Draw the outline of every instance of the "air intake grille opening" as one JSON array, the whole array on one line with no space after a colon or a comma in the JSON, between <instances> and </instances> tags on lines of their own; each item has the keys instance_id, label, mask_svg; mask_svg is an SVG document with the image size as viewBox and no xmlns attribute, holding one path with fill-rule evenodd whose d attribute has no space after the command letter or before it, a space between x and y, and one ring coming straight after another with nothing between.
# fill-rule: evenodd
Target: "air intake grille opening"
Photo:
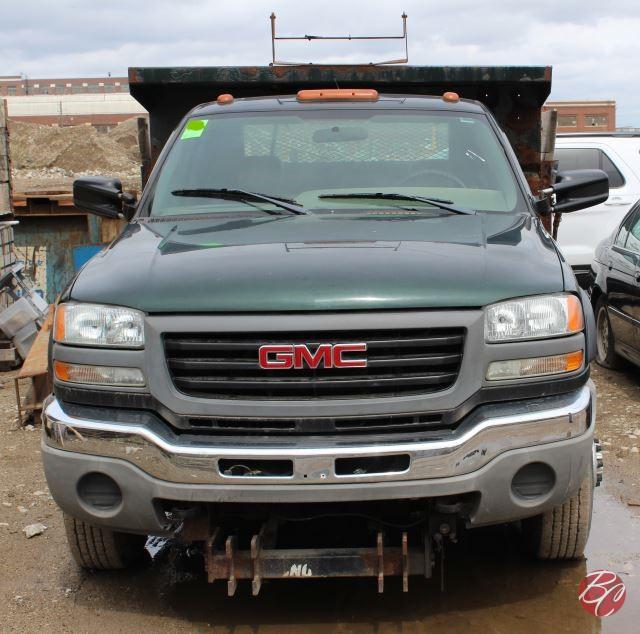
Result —
<instances>
[{"instance_id":1,"label":"air intake grille opening","mask_svg":"<svg viewBox=\"0 0 640 634\"><path fill-rule=\"evenodd\" d=\"M175 386L182 392L192 396L210 398L263 399L285 399L368 398L437 392L451 387L457 378L462 358L464 339L464 328L443 329L406 329L329 332L266 333L262 334L240 333L164 334L164 342L168 367ZM258 357L260 346L304 344L311 350L324 343L366 343L367 367L267 370L259 367Z\"/></svg>"},{"instance_id":2,"label":"air intake grille opening","mask_svg":"<svg viewBox=\"0 0 640 634\"><path fill-rule=\"evenodd\" d=\"M424 434L428 432L434 437L439 437L452 431L452 425L444 422L442 414L432 413L433 414L380 416L374 417L304 418L285 418L281 419L263 418L187 418L188 433L199 433L226 437L243 436L256 436L261 437L266 434L270 436L296 435L311 436L352 436L376 434L389 434L408 433L412 436L418 433Z\"/></svg>"},{"instance_id":3,"label":"air intake grille opening","mask_svg":"<svg viewBox=\"0 0 640 634\"><path fill-rule=\"evenodd\" d=\"M409 454L399 454L397 455L370 457L359 457L339 458L335 460L335 471L337 476L351 476L390 473L401 473L409 470L410 460Z\"/></svg>"}]
</instances>

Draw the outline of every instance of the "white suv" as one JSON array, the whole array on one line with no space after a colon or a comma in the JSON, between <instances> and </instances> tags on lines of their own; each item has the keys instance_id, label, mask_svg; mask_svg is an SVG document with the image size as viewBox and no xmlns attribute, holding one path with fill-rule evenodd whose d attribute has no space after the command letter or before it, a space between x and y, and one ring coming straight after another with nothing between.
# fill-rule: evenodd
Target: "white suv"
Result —
<instances>
[{"instance_id":1,"label":"white suv","mask_svg":"<svg viewBox=\"0 0 640 634\"><path fill-rule=\"evenodd\" d=\"M563 253L581 282L588 273L595 249L599 242L610 234L637 200L640 199L640 134L610 133L572 133L558 135L556 142L555 158L558 162L558 170L588 169L595 168L604 170L609 175L610 191L608 200L602 204L575 212L564 214L558 232L558 242Z\"/></svg>"}]
</instances>

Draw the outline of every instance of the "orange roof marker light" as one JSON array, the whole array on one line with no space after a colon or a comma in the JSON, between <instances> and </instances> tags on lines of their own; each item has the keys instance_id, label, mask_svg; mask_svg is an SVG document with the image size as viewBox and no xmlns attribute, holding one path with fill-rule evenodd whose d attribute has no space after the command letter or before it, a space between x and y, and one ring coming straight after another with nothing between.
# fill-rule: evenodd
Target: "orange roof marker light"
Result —
<instances>
[{"instance_id":1,"label":"orange roof marker light","mask_svg":"<svg viewBox=\"0 0 640 634\"><path fill-rule=\"evenodd\" d=\"M227 105L233 103L234 99L233 95L231 94L226 93L224 94L220 94L217 98L216 100L219 105Z\"/></svg>"},{"instance_id":2,"label":"orange roof marker light","mask_svg":"<svg viewBox=\"0 0 640 634\"><path fill-rule=\"evenodd\" d=\"M354 101L377 101L379 97L377 90L373 89L304 89L297 92L297 101L331 101L335 100Z\"/></svg>"},{"instance_id":3,"label":"orange roof marker light","mask_svg":"<svg viewBox=\"0 0 640 634\"><path fill-rule=\"evenodd\" d=\"M460 98L458 94L459 93L449 91L445 92L442 96L443 101L451 103L455 103L459 102Z\"/></svg>"}]
</instances>

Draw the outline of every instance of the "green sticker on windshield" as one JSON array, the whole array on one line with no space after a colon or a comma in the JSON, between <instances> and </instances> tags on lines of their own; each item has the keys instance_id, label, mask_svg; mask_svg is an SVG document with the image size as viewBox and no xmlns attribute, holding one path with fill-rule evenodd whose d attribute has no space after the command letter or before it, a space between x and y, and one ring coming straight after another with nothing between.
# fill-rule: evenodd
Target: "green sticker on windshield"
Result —
<instances>
[{"instance_id":1,"label":"green sticker on windshield","mask_svg":"<svg viewBox=\"0 0 640 634\"><path fill-rule=\"evenodd\" d=\"M180 138L182 140L200 137L203 133L209 121L205 119L193 119L188 121L186 126Z\"/></svg>"}]
</instances>

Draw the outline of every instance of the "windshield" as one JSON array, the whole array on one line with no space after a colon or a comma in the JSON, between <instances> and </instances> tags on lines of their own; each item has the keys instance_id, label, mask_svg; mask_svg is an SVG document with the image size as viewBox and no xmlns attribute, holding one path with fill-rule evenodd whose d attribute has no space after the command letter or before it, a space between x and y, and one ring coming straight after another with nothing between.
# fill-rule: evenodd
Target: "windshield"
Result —
<instances>
[{"instance_id":1,"label":"windshield","mask_svg":"<svg viewBox=\"0 0 640 634\"><path fill-rule=\"evenodd\" d=\"M211 195L211 190L235 189L292 201L310 211L353 211L407 208L444 213L426 201L373 199L348 195L367 193L398 194L436 199L472 210L502 212L513 211L522 200L514 175L493 129L484 115L413 110L395 111L336 109L315 110L216 115L188 120L170 151L150 197L149 214L155 216L241 211L259 212L260 208L284 211L266 201Z\"/></svg>"}]
</instances>

